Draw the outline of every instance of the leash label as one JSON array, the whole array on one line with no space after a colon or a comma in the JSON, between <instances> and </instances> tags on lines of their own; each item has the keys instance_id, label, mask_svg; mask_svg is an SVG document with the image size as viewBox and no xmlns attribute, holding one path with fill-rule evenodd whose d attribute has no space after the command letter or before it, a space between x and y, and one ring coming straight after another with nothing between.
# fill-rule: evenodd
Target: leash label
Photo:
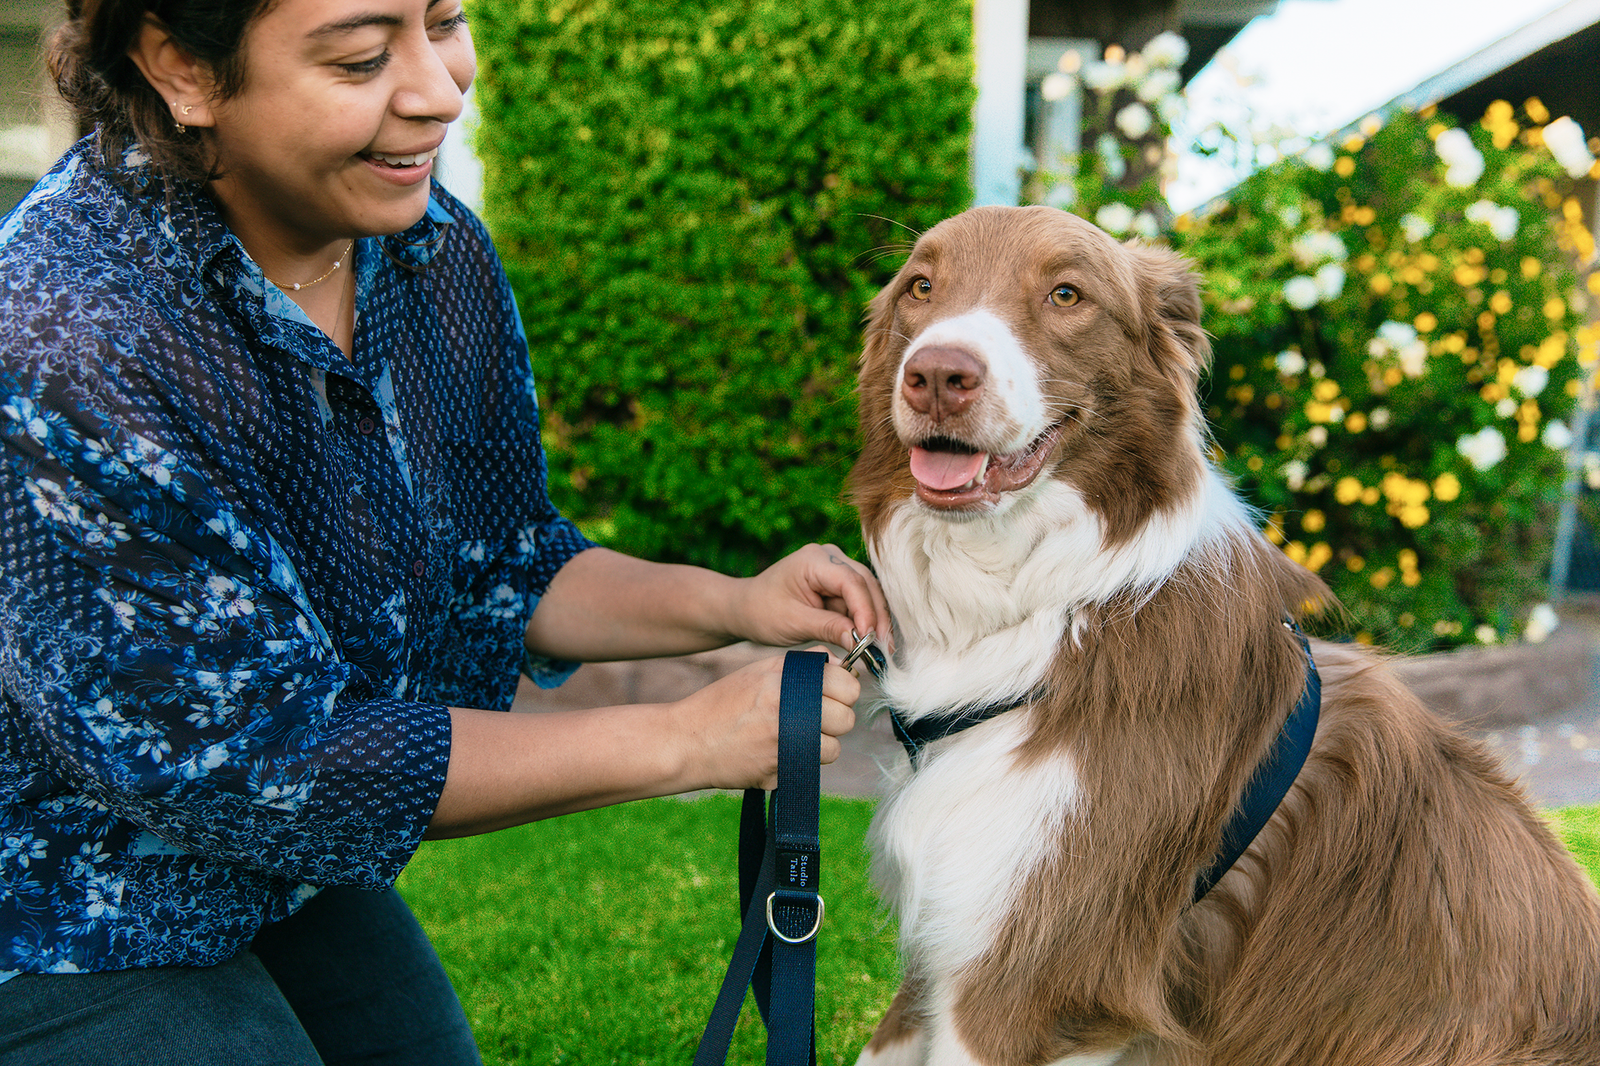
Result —
<instances>
[{"instance_id":1,"label":"leash label","mask_svg":"<svg viewBox=\"0 0 1600 1066\"><path fill-rule=\"evenodd\" d=\"M819 854L813 850L801 850L779 849L777 853L777 872L782 888L815 892L819 862Z\"/></svg>"}]
</instances>

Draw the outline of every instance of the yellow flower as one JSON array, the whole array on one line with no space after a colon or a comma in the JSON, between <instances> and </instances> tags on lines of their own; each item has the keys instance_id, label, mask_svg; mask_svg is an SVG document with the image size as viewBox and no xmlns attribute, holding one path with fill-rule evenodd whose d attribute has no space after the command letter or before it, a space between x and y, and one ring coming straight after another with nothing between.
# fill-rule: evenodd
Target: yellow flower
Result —
<instances>
[{"instance_id":1,"label":"yellow flower","mask_svg":"<svg viewBox=\"0 0 1600 1066\"><path fill-rule=\"evenodd\" d=\"M1386 274L1374 274L1369 280L1368 287L1377 296L1385 296L1392 290L1394 282Z\"/></svg>"},{"instance_id":2,"label":"yellow flower","mask_svg":"<svg viewBox=\"0 0 1600 1066\"><path fill-rule=\"evenodd\" d=\"M1333 168L1336 174L1341 177L1348 177L1352 175L1355 169L1355 160L1349 156L1341 156L1335 163Z\"/></svg>"},{"instance_id":3,"label":"yellow flower","mask_svg":"<svg viewBox=\"0 0 1600 1066\"><path fill-rule=\"evenodd\" d=\"M1427 507L1420 505L1408 505L1400 509L1399 519L1405 527L1412 529L1420 528L1427 523L1430 517L1430 513Z\"/></svg>"},{"instance_id":4,"label":"yellow flower","mask_svg":"<svg viewBox=\"0 0 1600 1066\"><path fill-rule=\"evenodd\" d=\"M1332 558L1333 552L1328 544L1320 542L1312 546L1304 563L1307 568L1313 572L1317 572Z\"/></svg>"},{"instance_id":5,"label":"yellow flower","mask_svg":"<svg viewBox=\"0 0 1600 1066\"><path fill-rule=\"evenodd\" d=\"M1376 487L1368 487L1362 490L1361 499L1361 503L1370 506L1379 502L1380 496L1380 490Z\"/></svg>"},{"instance_id":6,"label":"yellow flower","mask_svg":"<svg viewBox=\"0 0 1600 1066\"><path fill-rule=\"evenodd\" d=\"M1421 576L1419 572L1413 570L1403 573L1401 579L1403 584L1409 587L1414 587L1419 584L1421 580Z\"/></svg>"},{"instance_id":7,"label":"yellow flower","mask_svg":"<svg viewBox=\"0 0 1600 1066\"><path fill-rule=\"evenodd\" d=\"M1442 502L1451 502L1459 497L1461 489L1461 484L1457 476L1452 473L1446 472L1438 477L1433 484L1433 492L1435 497Z\"/></svg>"},{"instance_id":8,"label":"yellow flower","mask_svg":"<svg viewBox=\"0 0 1600 1066\"><path fill-rule=\"evenodd\" d=\"M1354 433L1361 433L1366 427L1367 423L1367 419L1366 415L1360 412L1354 412L1347 417L1344 422L1345 429L1349 432Z\"/></svg>"},{"instance_id":9,"label":"yellow flower","mask_svg":"<svg viewBox=\"0 0 1600 1066\"><path fill-rule=\"evenodd\" d=\"M1532 256L1528 256L1521 259L1520 268L1523 277L1530 279L1537 277L1542 272L1543 266L1541 262L1537 257Z\"/></svg>"},{"instance_id":10,"label":"yellow flower","mask_svg":"<svg viewBox=\"0 0 1600 1066\"><path fill-rule=\"evenodd\" d=\"M1261 470L1264 464L1261 456L1257 455L1252 455L1247 459L1246 466L1253 472L1257 472Z\"/></svg>"},{"instance_id":11,"label":"yellow flower","mask_svg":"<svg viewBox=\"0 0 1600 1066\"><path fill-rule=\"evenodd\" d=\"M1420 333L1429 333L1436 329L1438 324L1437 317L1430 312L1424 311L1416 316L1413 322L1415 329Z\"/></svg>"},{"instance_id":12,"label":"yellow flower","mask_svg":"<svg viewBox=\"0 0 1600 1066\"><path fill-rule=\"evenodd\" d=\"M1505 315L1512 309L1513 303L1511 296L1505 290L1499 290L1490 297L1489 304L1490 308L1496 315Z\"/></svg>"},{"instance_id":13,"label":"yellow flower","mask_svg":"<svg viewBox=\"0 0 1600 1066\"><path fill-rule=\"evenodd\" d=\"M1314 509L1306 512L1302 517L1301 522L1302 529L1310 533L1320 532L1326 525L1326 514L1320 510Z\"/></svg>"},{"instance_id":14,"label":"yellow flower","mask_svg":"<svg viewBox=\"0 0 1600 1066\"><path fill-rule=\"evenodd\" d=\"M1364 558L1358 555L1353 555L1346 560L1346 566L1349 571L1353 573L1360 572L1365 566L1365 562Z\"/></svg>"},{"instance_id":15,"label":"yellow flower","mask_svg":"<svg viewBox=\"0 0 1600 1066\"><path fill-rule=\"evenodd\" d=\"M1544 305L1543 310L1545 317L1553 321L1561 319L1566 314L1566 302L1558 296L1552 296Z\"/></svg>"},{"instance_id":16,"label":"yellow flower","mask_svg":"<svg viewBox=\"0 0 1600 1066\"><path fill-rule=\"evenodd\" d=\"M1335 499L1342 505L1350 505L1361 499L1363 492L1363 486L1355 477L1345 476L1338 481L1335 486Z\"/></svg>"},{"instance_id":17,"label":"yellow flower","mask_svg":"<svg viewBox=\"0 0 1600 1066\"><path fill-rule=\"evenodd\" d=\"M1340 394L1340 386L1333 380L1324 378L1316 383L1312 390L1314 398L1325 403L1330 402Z\"/></svg>"},{"instance_id":18,"label":"yellow flower","mask_svg":"<svg viewBox=\"0 0 1600 1066\"><path fill-rule=\"evenodd\" d=\"M1411 571L1416 569L1418 562L1418 557L1416 552L1411 549L1402 549L1397 555L1397 560L1402 569L1406 571Z\"/></svg>"},{"instance_id":19,"label":"yellow flower","mask_svg":"<svg viewBox=\"0 0 1600 1066\"><path fill-rule=\"evenodd\" d=\"M1369 578L1369 582L1375 589L1383 590L1391 583L1395 576L1394 571L1388 567L1383 567L1372 574Z\"/></svg>"}]
</instances>

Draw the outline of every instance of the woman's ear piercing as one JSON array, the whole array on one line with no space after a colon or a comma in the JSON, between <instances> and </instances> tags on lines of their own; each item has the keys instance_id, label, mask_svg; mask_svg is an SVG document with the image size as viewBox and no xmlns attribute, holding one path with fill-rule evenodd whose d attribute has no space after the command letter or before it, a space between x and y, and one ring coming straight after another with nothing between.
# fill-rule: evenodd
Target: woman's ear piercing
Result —
<instances>
[{"instance_id":1,"label":"woman's ear piercing","mask_svg":"<svg viewBox=\"0 0 1600 1066\"><path fill-rule=\"evenodd\" d=\"M179 133L186 133L187 127L176 118L174 120L176 128ZM193 106L181 106L181 115L186 116L193 110ZM174 100L171 106L175 109L180 109L180 101Z\"/></svg>"}]
</instances>

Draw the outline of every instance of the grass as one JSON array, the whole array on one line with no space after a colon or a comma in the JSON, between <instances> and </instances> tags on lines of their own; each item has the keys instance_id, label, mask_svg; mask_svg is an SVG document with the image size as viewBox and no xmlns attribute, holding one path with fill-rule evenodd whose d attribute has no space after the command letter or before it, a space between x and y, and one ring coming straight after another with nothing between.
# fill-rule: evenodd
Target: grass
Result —
<instances>
[{"instance_id":1,"label":"grass","mask_svg":"<svg viewBox=\"0 0 1600 1066\"><path fill-rule=\"evenodd\" d=\"M739 797L717 794L689 800L653 800L574 815L480 837L426 843L398 882L438 949L463 1001L488 1066L639 1064L681 1066L691 1061L739 931L736 861ZM853 1063L899 984L893 930L868 883L863 837L872 811L871 801L823 797L821 886L828 917L818 943L818 1065ZM761 1063L766 1038L749 999L727 1058L730 1063Z\"/></svg>"},{"instance_id":2,"label":"grass","mask_svg":"<svg viewBox=\"0 0 1600 1066\"><path fill-rule=\"evenodd\" d=\"M738 931L736 868L738 797L713 794L690 800L656 800L594 811L479 837L425 844L398 883L433 939L460 994L488 1066L681 1066L691 1060ZM827 903L827 923L819 940L817 1005L819 1066L853 1063L899 983L892 927L868 884L863 840L872 802L824 797L822 891ZM1600 885L1600 805L1548 812L1559 834ZM748 1000L727 1061L761 1063L765 1036Z\"/></svg>"}]
</instances>

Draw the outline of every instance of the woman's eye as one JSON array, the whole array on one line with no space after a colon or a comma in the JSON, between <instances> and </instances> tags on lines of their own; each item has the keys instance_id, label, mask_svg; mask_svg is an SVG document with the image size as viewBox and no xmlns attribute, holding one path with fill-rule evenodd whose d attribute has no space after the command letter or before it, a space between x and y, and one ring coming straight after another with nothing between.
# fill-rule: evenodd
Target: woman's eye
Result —
<instances>
[{"instance_id":1,"label":"woman's eye","mask_svg":"<svg viewBox=\"0 0 1600 1066\"><path fill-rule=\"evenodd\" d=\"M363 76L373 74L382 69L389 62L390 54L387 49L370 59L352 63L340 63L336 65L346 73L353 76Z\"/></svg>"},{"instance_id":2,"label":"woman's eye","mask_svg":"<svg viewBox=\"0 0 1600 1066\"><path fill-rule=\"evenodd\" d=\"M914 300L925 301L931 297L932 285L928 279L920 277L913 280L908 289L908 293Z\"/></svg>"},{"instance_id":3,"label":"woman's eye","mask_svg":"<svg viewBox=\"0 0 1600 1066\"><path fill-rule=\"evenodd\" d=\"M1060 285L1051 291L1048 298L1051 303L1059 307L1069 307L1078 303L1082 298L1079 292L1075 287L1068 285Z\"/></svg>"},{"instance_id":4,"label":"woman's eye","mask_svg":"<svg viewBox=\"0 0 1600 1066\"><path fill-rule=\"evenodd\" d=\"M464 10L450 17L443 19L431 27L431 33L435 36L441 38L448 37L466 25L468 21L468 17Z\"/></svg>"}]
</instances>

